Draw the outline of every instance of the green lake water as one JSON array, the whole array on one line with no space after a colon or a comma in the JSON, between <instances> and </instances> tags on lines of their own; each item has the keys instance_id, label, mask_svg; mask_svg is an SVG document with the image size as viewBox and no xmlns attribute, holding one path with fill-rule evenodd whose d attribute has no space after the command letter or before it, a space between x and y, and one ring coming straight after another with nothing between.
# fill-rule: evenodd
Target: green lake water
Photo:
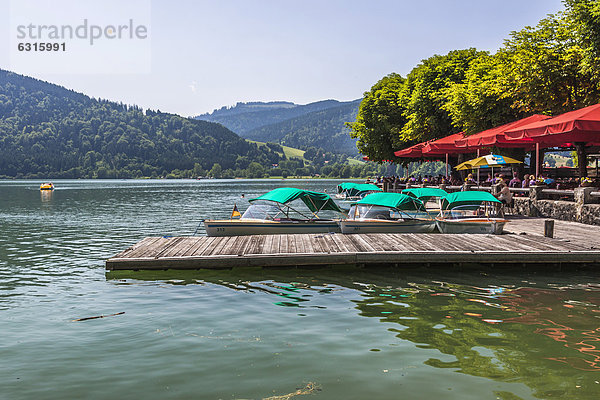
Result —
<instances>
[{"instance_id":1,"label":"green lake water","mask_svg":"<svg viewBox=\"0 0 600 400\"><path fill-rule=\"evenodd\" d=\"M600 399L600 279L596 271L432 270L415 267L366 269L350 268L210 271L106 272L103 261L148 235L191 235L202 217L228 217L235 202L243 212L248 199L281 185L332 192L339 181L248 180L142 181L56 181L54 193L39 193L39 181L0 181L0 399L394 399ZM83 321L73 319L117 313L124 314Z\"/></svg>"}]
</instances>

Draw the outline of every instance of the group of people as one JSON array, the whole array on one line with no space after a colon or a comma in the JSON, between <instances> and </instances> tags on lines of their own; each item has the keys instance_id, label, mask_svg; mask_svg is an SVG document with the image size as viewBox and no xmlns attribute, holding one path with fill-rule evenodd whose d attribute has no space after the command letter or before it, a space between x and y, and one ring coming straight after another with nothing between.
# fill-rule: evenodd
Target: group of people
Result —
<instances>
[{"instance_id":1,"label":"group of people","mask_svg":"<svg viewBox=\"0 0 600 400\"><path fill-rule=\"evenodd\" d=\"M486 186L499 185L500 189L496 195L496 196L503 204L508 206L512 206L513 200L513 195L510 190L510 187L521 187L522 182L515 173L512 180L508 182L504 175L500 173L497 173L493 175L489 173L487 179L481 182L481 186ZM470 172L465 180L465 184L469 185L473 185L477 184L473 175ZM529 184L528 179L525 183Z\"/></svg>"},{"instance_id":2,"label":"group of people","mask_svg":"<svg viewBox=\"0 0 600 400\"><path fill-rule=\"evenodd\" d=\"M600 186L600 179L584 178L580 179L572 177L568 178L559 178L555 179L550 177L542 176L537 177L532 174L524 174L522 180L517 173L513 173L512 179L508 180L502 173L497 173L492 176L492 174L488 174L487 178L481 182L481 186L491 186L500 183L501 180L505 182L509 188L528 188L532 186L543 186L554 189L565 190L571 190L580 186L592 186L596 187ZM466 184L477 184L472 174L469 174L465 180Z\"/></svg>"},{"instance_id":3,"label":"group of people","mask_svg":"<svg viewBox=\"0 0 600 400\"><path fill-rule=\"evenodd\" d=\"M536 176L532 174L524 174L521 179L518 173L514 172L510 181L503 173L488 174L485 180L480 181L480 186L491 186L503 182L510 188L528 188L532 186L544 186L553 189L558 189L562 190L573 189L580 186L589 186L600 187L600 179L584 178L580 179L572 177L570 178L553 178L545 176ZM368 180L369 183L381 184L386 183L393 186L397 184L426 185L436 186L442 184L458 186L464 183L468 185L477 185L477 181L472 173L468 174L466 178L462 181L457 173L454 172L448 177L441 175L430 175L405 177L393 176L382 176L378 177L372 181Z\"/></svg>"},{"instance_id":4,"label":"group of people","mask_svg":"<svg viewBox=\"0 0 600 400\"><path fill-rule=\"evenodd\" d=\"M436 186L441 184L454 185L460 185L461 183L460 179L455 176L448 178L443 175L436 175L438 176L430 175L417 175L419 176L401 177L397 176L379 177L375 179L373 183L380 184L384 183L393 184L406 184L419 185L423 184L427 185Z\"/></svg>"}]
</instances>

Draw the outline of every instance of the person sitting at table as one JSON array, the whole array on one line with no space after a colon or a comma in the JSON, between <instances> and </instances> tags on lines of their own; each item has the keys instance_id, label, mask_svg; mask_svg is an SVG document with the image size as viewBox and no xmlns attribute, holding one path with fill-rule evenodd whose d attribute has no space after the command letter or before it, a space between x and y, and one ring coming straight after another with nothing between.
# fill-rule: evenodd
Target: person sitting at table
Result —
<instances>
[{"instance_id":1,"label":"person sitting at table","mask_svg":"<svg viewBox=\"0 0 600 400\"><path fill-rule=\"evenodd\" d=\"M529 187L534 186L538 185L537 184L537 181L535 176L534 175L530 175L529 178L529 185L528 185Z\"/></svg>"},{"instance_id":2,"label":"person sitting at table","mask_svg":"<svg viewBox=\"0 0 600 400\"><path fill-rule=\"evenodd\" d=\"M545 185L546 185L550 188L555 188L556 186L556 180L552 178L548 177L545 177L543 181Z\"/></svg>"},{"instance_id":3,"label":"person sitting at table","mask_svg":"<svg viewBox=\"0 0 600 400\"><path fill-rule=\"evenodd\" d=\"M500 190L496 197L502 202L505 206L512 207L512 195L509 188L504 180L500 180L499 183L501 189Z\"/></svg>"},{"instance_id":4,"label":"person sitting at table","mask_svg":"<svg viewBox=\"0 0 600 400\"><path fill-rule=\"evenodd\" d=\"M494 180L491 173L489 173L486 180L485 181L486 184L492 185Z\"/></svg>"},{"instance_id":5,"label":"person sitting at table","mask_svg":"<svg viewBox=\"0 0 600 400\"><path fill-rule=\"evenodd\" d=\"M529 186L529 174L525 174L523 179L522 182L521 187L524 188L528 188Z\"/></svg>"},{"instance_id":6,"label":"person sitting at table","mask_svg":"<svg viewBox=\"0 0 600 400\"><path fill-rule=\"evenodd\" d=\"M521 187L522 183L520 179L518 177L517 173L514 173L512 178L509 183L509 187L512 188L517 188Z\"/></svg>"},{"instance_id":7,"label":"person sitting at table","mask_svg":"<svg viewBox=\"0 0 600 400\"><path fill-rule=\"evenodd\" d=\"M469 173L467 177L465 179L465 183L468 184L475 184L475 181L472 173Z\"/></svg>"}]
</instances>

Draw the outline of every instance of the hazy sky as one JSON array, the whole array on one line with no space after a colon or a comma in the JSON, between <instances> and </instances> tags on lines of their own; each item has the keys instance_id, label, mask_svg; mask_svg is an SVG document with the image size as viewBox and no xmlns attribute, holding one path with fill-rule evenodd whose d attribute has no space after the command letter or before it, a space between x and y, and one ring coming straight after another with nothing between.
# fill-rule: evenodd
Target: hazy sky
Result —
<instances>
[{"instance_id":1,"label":"hazy sky","mask_svg":"<svg viewBox=\"0 0 600 400\"><path fill-rule=\"evenodd\" d=\"M161 1L155 0L150 2L151 73L127 74L72 74L38 73L34 77L65 86L88 95L185 115L195 115L241 101L262 101L285 100L302 104L323 99L349 100L358 98L385 74L396 72L405 75L423 59L435 54L444 54L451 50L473 47L483 50L496 51L511 31L535 24L548 13L554 13L564 8L560 0L332 0L267 0ZM0 0L0 35L7 38L14 34L9 29L9 0ZM10 69L9 40L0 40L0 68ZM79 15L70 15L71 9L64 9L64 15L76 19ZM101 0L89 2L97 6Z\"/></svg>"}]
</instances>

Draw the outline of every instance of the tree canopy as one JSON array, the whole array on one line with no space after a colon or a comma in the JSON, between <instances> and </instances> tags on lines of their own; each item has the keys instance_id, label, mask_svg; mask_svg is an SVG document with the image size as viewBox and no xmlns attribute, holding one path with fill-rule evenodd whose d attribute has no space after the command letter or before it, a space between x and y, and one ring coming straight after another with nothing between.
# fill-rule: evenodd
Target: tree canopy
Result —
<instances>
[{"instance_id":1,"label":"tree canopy","mask_svg":"<svg viewBox=\"0 0 600 400\"><path fill-rule=\"evenodd\" d=\"M566 10L542 19L535 27L527 27L511 33L495 54L470 49L452 51L445 55L436 55L424 60L409 73L406 78L394 73L384 77L364 94L356 121L350 125L352 137L358 138L357 146L359 151L375 161L394 160L393 151L424 141L443 137L461 131L471 134L536 113L556 114L598 103L600 97L600 0L564 0Z\"/></svg>"},{"instance_id":2,"label":"tree canopy","mask_svg":"<svg viewBox=\"0 0 600 400\"><path fill-rule=\"evenodd\" d=\"M355 122L347 124L351 129L350 134L352 138L358 139L356 143L359 151L374 161L394 160L393 150L402 144L399 135L407 121L404 115L404 108L401 99L401 91L406 80L397 74L391 74L383 78L372 87L370 91L365 93Z\"/></svg>"}]
</instances>

